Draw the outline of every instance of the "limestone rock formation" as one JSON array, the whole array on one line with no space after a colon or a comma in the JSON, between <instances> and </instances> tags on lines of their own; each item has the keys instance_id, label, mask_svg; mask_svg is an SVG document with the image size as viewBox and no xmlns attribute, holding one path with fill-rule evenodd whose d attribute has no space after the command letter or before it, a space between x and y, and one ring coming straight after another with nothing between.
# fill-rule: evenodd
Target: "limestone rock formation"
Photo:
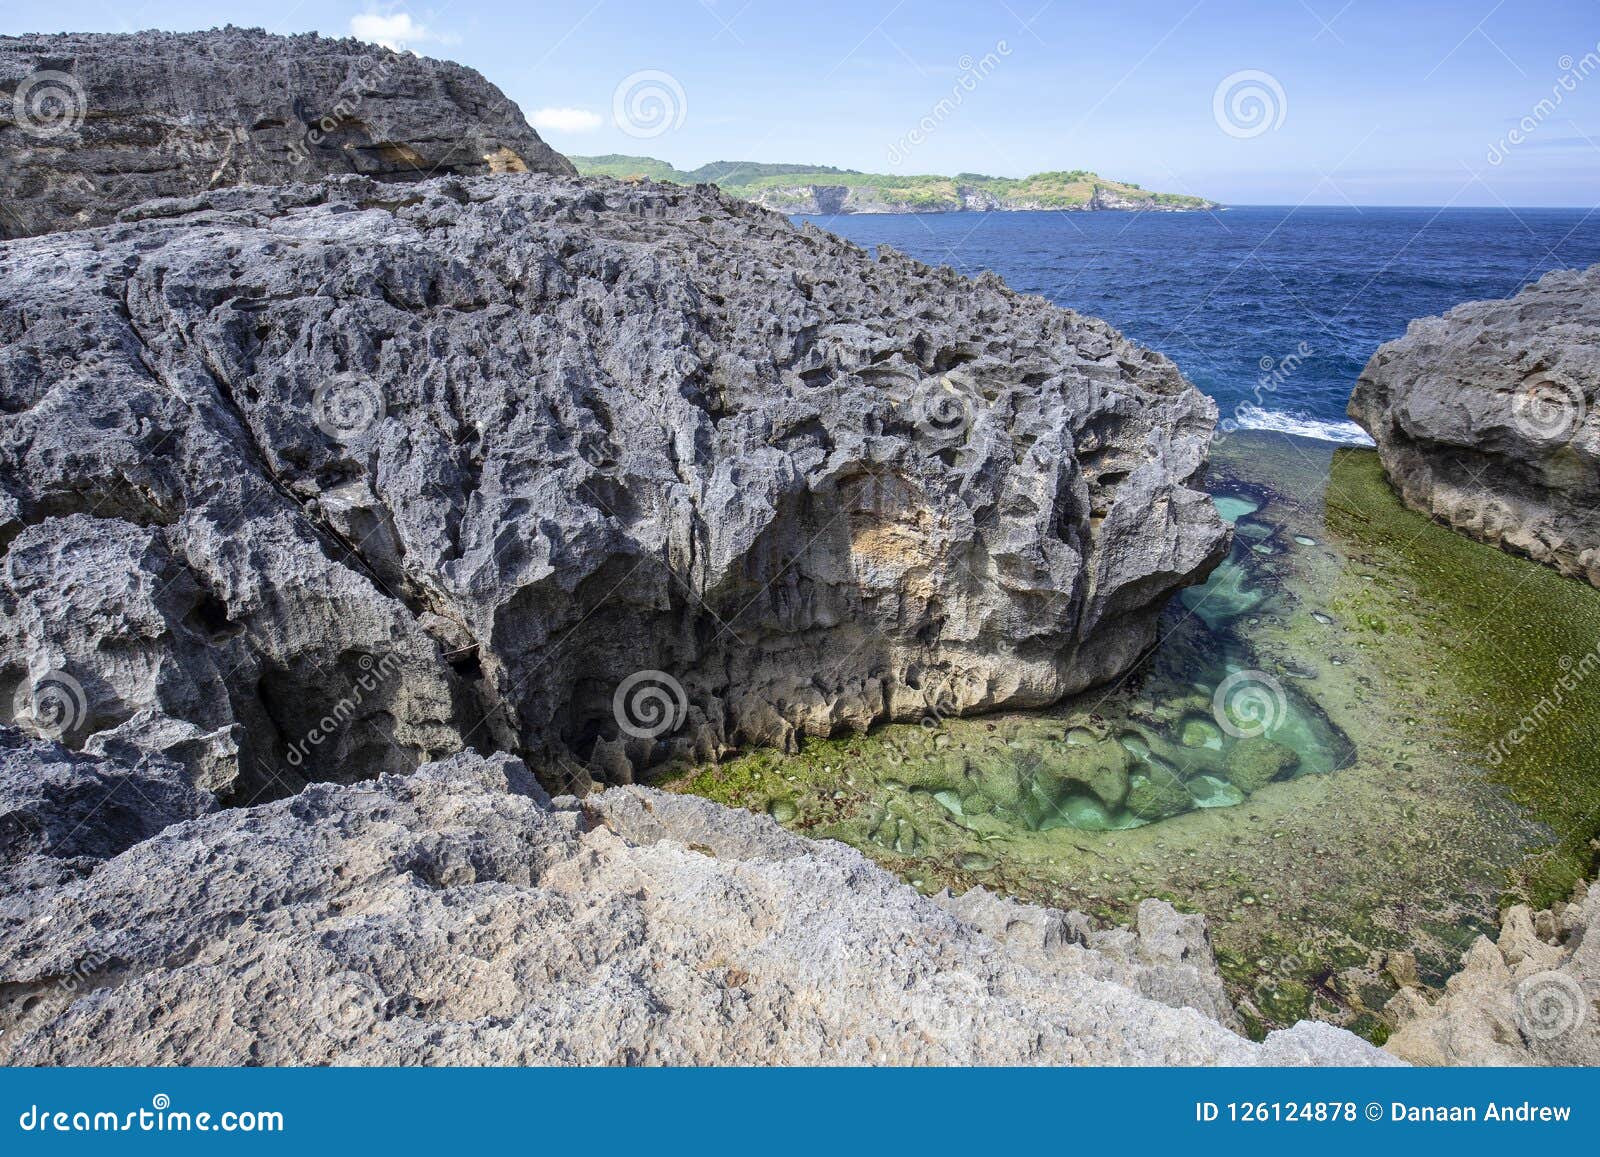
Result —
<instances>
[{"instance_id":1,"label":"limestone rock formation","mask_svg":"<svg viewBox=\"0 0 1600 1157\"><path fill-rule=\"evenodd\" d=\"M0 888L13 916L28 914L33 903L32 893L56 888L66 880L86 874L110 858L176 824L217 810L214 797L190 784L183 767L172 760L131 749L114 757L71 753L53 743L29 739L14 728L0 727Z\"/></svg>"},{"instance_id":2,"label":"limestone rock formation","mask_svg":"<svg viewBox=\"0 0 1600 1157\"><path fill-rule=\"evenodd\" d=\"M542 141L512 102L474 70L349 39L328 41L313 34L287 37L231 27L202 33L71 34L0 38L0 239L109 222L124 208L155 197L188 196L227 184L276 184L347 172L404 182L435 175L531 171L573 174L571 165Z\"/></svg>"},{"instance_id":3,"label":"limestone rock formation","mask_svg":"<svg viewBox=\"0 0 1600 1157\"><path fill-rule=\"evenodd\" d=\"M1125 671L1149 643L1167 596L1217 563L1227 538L1208 497L1188 485L1205 458L1216 410L1166 361L1095 320L882 250L878 255L709 190L521 175L391 185L356 177L275 189L237 188L139 206L123 224L0 245L0 704L24 727L94 751L129 746L182 761L197 783L236 803L293 792L307 782L400 772L468 745L528 755L557 781L622 780L651 763L938 713L1041 705Z\"/></svg>"},{"instance_id":4,"label":"limestone rock formation","mask_svg":"<svg viewBox=\"0 0 1600 1157\"><path fill-rule=\"evenodd\" d=\"M1360 377L1348 413L1373 436L1387 474L1407 504L1472 537L1556 567L1565 574L1600 585L1600 295L1600 265L1584 271L1552 272L1509 300L1468 303L1438 317L1413 322L1404 337L1380 347Z\"/></svg>"},{"instance_id":5,"label":"limestone rock formation","mask_svg":"<svg viewBox=\"0 0 1600 1157\"><path fill-rule=\"evenodd\" d=\"M1081 917L978 896L959 902L926 899L845 846L789 835L766 817L635 787L551 803L520 760L466 753L402 776L348 786L314 785L297 797L180 822L42 897L0 896L0 1059L8 1063L228 1064L1139 1063L1151 1064L1392 1063L1391 1058L1342 1030L1305 1023L1253 1045L1208 1016L1219 984L1198 923L1152 901L1113 951L1078 943Z\"/></svg>"},{"instance_id":6,"label":"limestone rock formation","mask_svg":"<svg viewBox=\"0 0 1600 1157\"><path fill-rule=\"evenodd\" d=\"M1600 889L1580 884L1571 901L1537 913L1522 904L1505 911L1498 943L1480 936L1462 957L1462 970L1447 980L1445 992L1432 1001L1414 982L1414 970L1394 970L1410 981L1384 1009L1397 1026L1385 1046L1393 1054L1413 1063L1429 1065L1600 1065Z\"/></svg>"}]
</instances>

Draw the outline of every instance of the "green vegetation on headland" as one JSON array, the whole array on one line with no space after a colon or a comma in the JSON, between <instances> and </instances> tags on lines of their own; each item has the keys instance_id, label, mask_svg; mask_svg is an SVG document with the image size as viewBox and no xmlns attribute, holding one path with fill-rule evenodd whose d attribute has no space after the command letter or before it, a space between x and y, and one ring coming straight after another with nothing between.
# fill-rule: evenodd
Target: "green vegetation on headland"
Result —
<instances>
[{"instance_id":1,"label":"green vegetation on headland","mask_svg":"<svg viewBox=\"0 0 1600 1157\"><path fill-rule=\"evenodd\" d=\"M780 211L802 213L940 212L970 210L1081 211L1099 209L1182 211L1214 209L1217 204L1198 197L1148 191L1135 184L1110 180L1086 170L1044 172L1017 179L966 173L949 176L868 173L826 166L718 161L684 172L656 158L611 154L569 157L583 175L654 180L680 184L715 183L728 193Z\"/></svg>"}]
</instances>

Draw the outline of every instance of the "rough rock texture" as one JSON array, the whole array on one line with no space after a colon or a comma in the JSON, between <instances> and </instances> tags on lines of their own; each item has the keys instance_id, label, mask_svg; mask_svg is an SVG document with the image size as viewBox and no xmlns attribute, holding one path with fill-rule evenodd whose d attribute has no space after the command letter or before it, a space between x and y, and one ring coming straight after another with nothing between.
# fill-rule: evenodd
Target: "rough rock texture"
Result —
<instances>
[{"instance_id":1,"label":"rough rock texture","mask_svg":"<svg viewBox=\"0 0 1600 1157\"><path fill-rule=\"evenodd\" d=\"M1404 337L1380 347L1360 377L1348 411L1374 438L1384 467L1405 503L1468 535L1559 568L1561 572L1600 585L1600 295L1599 264L1584 272L1554 271L1509 300L1469 303L1438 317L1413 322Z\"/></svg>"},{"instance_id":2,"label":"rough rock texture","mask_svg":"<svg viewBox=\"0 0 1600 1157\"><path fill-rule=\"evenodd\" d=\"M217 810L213 796L191 785L182 766L170 760L130 750L113 758L71 753L53 743L30 740L15 729L0 727L0 889L14 904L31 905L30 892L51 890L174 824Z\"/></svg>"},{"instance_id":3,"label":"rough rock texture","mask_svg":"<svg viewBox=\"0 0 1600 1157\"><path fill-rule=\"evenodd\" d=\"M474 70L352 40L326 40L313 34L285 37L232 28L200 33L71 34L0 38L0 239L110 222L121 209L155 197L188 196L222 185L280 183L354 172L387 180L414 180L429 175L532 171L573 174L571 165L542 141L512 102Z\"/></svg>"},{"instance_id":4,"label":"rough rock texture","mask_svg":"<svg viewBox=\"0 0 1600 1157\"><path fill-rule=\"evenodd\" d=\"M181 760L200 784L236 801L416 766L469 744L561 761L561 775L622 779L651 762L944 712L1041 705L1123 672L1150 642L1165 599L1218 561L1227 537L1208 498L1187 485L1204 460L1216 411L1168 362L1097 321L885 251L878 256L709 190L599 183L530 174L391 186L356 177L273 190L241 188L139 207L128 223L0 245L0 707L72 747L129 744ZM53 716L34 701L52 681L77 688Z\"/></svg>"},{"instance_id":5,"label":"rough rock texture","mask_svg":"<svg viewBox=\"0 0 1600 1157\"><path fill-rule=\"evenodd\" d=\"M1480 936L1462 957L1462 970L1448 980L1444 994L1432 1002L1415 983L1414 968L1390 969L1405 985L1384 1010L1397 1027L1385 1046L1389 1052L1413 1063L1429 1065L1600 1065L1600 889L1579 885L1570 903L1536 913L1523 904L1506 910L1497 944Z\"/></svg>"},{"instance_id":6,"label":"rough rock texture","mask_svg":"<svg viewBox=\"0 0 1600 1157\"><path fill-rule=\"evenodd\" d=\"M1216 971L1198 956L1204 930L1160 903L1149 903L1113 953L1074 942L1077 917L979 897L940 906L840 844L808 842L763 818L695 799L628 787L554 807L519 760L466 753L415 773L352 786L313 785L298 797L178 823L39 901L0 893L0 1058L11 1063L262 1064L995 1063L1382 1064L1391 1058L1343 1031L1306 1023L1252 1045L1206 1015L1217 989Z\"/></svg>"}]
</instances>

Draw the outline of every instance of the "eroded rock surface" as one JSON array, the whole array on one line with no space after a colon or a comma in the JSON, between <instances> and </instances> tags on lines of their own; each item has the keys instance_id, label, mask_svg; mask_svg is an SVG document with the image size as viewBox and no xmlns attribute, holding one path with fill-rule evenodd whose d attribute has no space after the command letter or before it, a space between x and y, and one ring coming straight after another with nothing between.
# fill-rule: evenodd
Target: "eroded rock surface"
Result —
<instances>
[{"instance_id":1,"label":"eroded rock surface","mask_svg":"<svg viewBox=\"0 0 1600 1157\"><path fill-rule=\"evenodd\" d=\"M182 761L198 783L237 803L288 793L309 782L404 771L469 744L533 756L560 781L627 780L639 766L923 715L1044 704L1125 671L1147 645L1168 595L1211 569L1226 538L1209 498L1189 486L1209 446L1215 410L1167 361L1094 320L885 251L877 255L704 188L597 183L529 174L388 185L356 177L272 190L240 188L138 207L125 224L12 242L0 248L0 706L73 747L125 743ZM29 693L60 675L75 692L53 717Z\"/></svg>"},{"instance_id":2,"label":"eroded rock surface","mask_svg":"<svg viewBox=\"0 0 1600 1157\"><path fill-rule=\"evenodd\" d=\"M1584 271L1554 271L1509 300L1467 303L1442 316L1413 322L1404 337L1381 346L1364 371L1349 403L1349 414L1373 436L1387 474L1407 504L1472 537L1558 568L1562 573L1600 585L1600 295L1600 265Z\"/></svg>"},{"instance_id":3,"label":"eroded rock surface","mask_svg":"<svg viewBox=\"0 0 1600 1157\"><path fill-rule=\"evenodd\" d=\"M474 70L349 39L329 40L311 34L286 37L232 27L200 33L66 34L0 38L0 239L109 222L120 210L151 198L188 196L223 185L284 183L346 172L406 182L433 175L531 171L573 174L571 165L542 141L512 102Z\"/></svg>"},{"instance_id":4,"label":"eroded rock surface","mask_svg":"<svg viewBox=\"0 0 1600 1157\"><path fill-rule=\"evenodd\" d=\"M1412 1063L1428 1065L1600 1065L1600 889L1580 884L1571 901L1537 913L1522 904L1505 911L1498 942L1479 936L1462 957L1462 969L1447 981L1444 993L1432 999L1404 969L1393 969L1404 986L1384 1010L1397 1027L1385 1046L1388 1051Z\"/></svg>"},{"instance_id":5,"label":"eroded rock surface","mask_svg":"<svg viewBox=\"0 0 1600 1157\"><path fill-rule=\"evenodd\" d=\"M1085 946L1072 931L1083 918L980 896L941 903L923 897L842 844L803 840L763 817L631 786L553 805L520 760L467 753L402 776L348 786L314 785L297 797L181 822L27 905L0 896L0 1059L10 1063L360 1064L909 1063L1379 1064L1391 1059L1344 1031L1305 1023L1253 1045L1205 1014L1218 981L1197 922L1153 901L1114 951Z\"/></svg>"}]
</instances>

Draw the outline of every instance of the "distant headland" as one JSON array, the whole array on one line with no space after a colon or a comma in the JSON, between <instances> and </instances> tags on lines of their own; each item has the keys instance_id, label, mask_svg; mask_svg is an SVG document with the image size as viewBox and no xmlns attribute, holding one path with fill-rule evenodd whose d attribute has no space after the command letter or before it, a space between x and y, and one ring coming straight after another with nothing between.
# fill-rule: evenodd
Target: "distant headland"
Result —
<instances>
[{"instance_id":1,"label":"distant headland","mask_svg":"<svg viewBox=\"0 0 1600 1157\"><path fill-rule=\"evenodd\" d=\"M965 172L952 176L881 174L818 165L717 161L686 172L651 156L610 155L569 157L582 175L646 178L680 184L715 183L728 193L785 213L812 214L989 211L1094 211L1098 210L1203 211L1221 207L1214 202L1196 196L1148 191L1133 183L1106 179L1089 170L1043 172L1020 178L1005 178Z\"/></svg>"}]
</instances>

